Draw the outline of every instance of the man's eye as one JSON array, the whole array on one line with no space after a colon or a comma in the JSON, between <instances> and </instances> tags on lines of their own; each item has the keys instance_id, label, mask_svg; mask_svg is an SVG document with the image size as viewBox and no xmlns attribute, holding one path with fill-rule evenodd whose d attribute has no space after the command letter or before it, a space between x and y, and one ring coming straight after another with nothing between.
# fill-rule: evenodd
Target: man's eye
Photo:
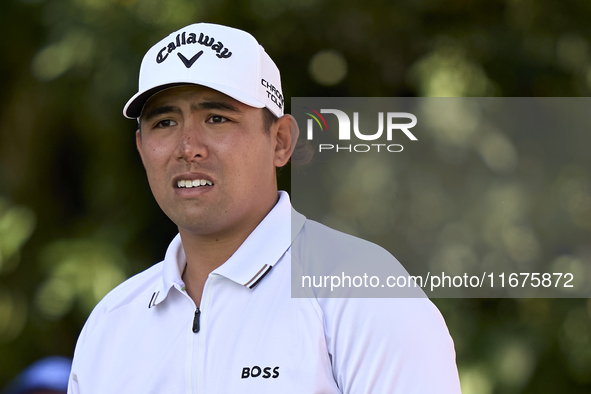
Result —
<instances>
[{"instance_id":1,"label":"man's eye","mask_svg":"<svg viewBox=\"0 0 591 394\"><path fill-rule=\"evenodd\" d=\"M175 121L168 119L160 121L156 124L157 129L158 128L165 128L175 126L177 123Z\"/></svg>"},{"instance_id":2,"label":"man's eye","mask_svg":"<svg viewBox=\"0 0 591 394\"><path fill-rule=\"evenodd\" d=\"M225 117L218 115L213 115L208 118L206 122L207 123L213 124L214 123L223 123L228 121L229 120Z\"/></svg>"}]
</instances>

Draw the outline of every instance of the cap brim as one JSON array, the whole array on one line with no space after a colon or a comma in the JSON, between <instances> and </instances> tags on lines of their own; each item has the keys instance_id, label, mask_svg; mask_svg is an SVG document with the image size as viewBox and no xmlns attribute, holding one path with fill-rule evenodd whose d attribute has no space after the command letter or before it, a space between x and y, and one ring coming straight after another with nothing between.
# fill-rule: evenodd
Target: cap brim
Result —
<instances>
[{"instance_id":1,"label":"cap brim","mask_svg":"<svg viewBox=\"0 0 591 394\"><path fill-rule=\"evenodd\" d=\"M226 86L218 84L205 82L201 83L196 81L190 82L176 82L160 85L149 89L145 91L136 93L126 104L123 111L124 116L130 119L140 118L145 103L154 95L164 90L183 85L198 85L208 87L227 95L238 101L250 106L257 108L261 108L265 107L265 104L259 101L239 90Z\"/></svg>"}]
</instances>

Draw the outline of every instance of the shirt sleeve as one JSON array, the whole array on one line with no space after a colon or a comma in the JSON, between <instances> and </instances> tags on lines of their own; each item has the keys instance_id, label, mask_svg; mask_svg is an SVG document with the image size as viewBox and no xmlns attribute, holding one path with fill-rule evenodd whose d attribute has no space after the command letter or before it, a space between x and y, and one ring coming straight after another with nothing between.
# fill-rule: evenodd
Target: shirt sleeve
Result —
<instances>
[{"instance_id":1,"label":"shirt sleeve","mask_svg":"<svg viewBox=\"0 0 591 394\"><path fill-rule=\"evenodd\" d=\"M79 390L76 376L73 372L70 376L68 384L67 394L79 394Z\"/></svg>"},{"instance_id":2,"label":"shirt sleeve","mask_svg":"<svg viewBox=\"0 0 591 394\"><path fill-rule=\"evenodd\" d=\"M84 388L81 390L80 386L84 387L84 381L79 382L81 367L87 360L88 356L85 350L85 345L89 334L103 315L103 312L100 307L100 302L91 313L84 325L81 331L76 344L73 359L72 367L69 379L67 394L80 394L81 391L86 392Z\"/></svg>"},{"instance_id":3,"label":"shirt sleeve","mask_svg":"<svg viewBox=\"0 0 591 394\"><path fill-rule=\"evenodd\" d=\"M318 299L323 312L326 338L331 358L334 377L342 393L347 394L387 393L402 394L422 394L429 393L454 394L461 393L453 342L441 314L428 298L394 298L372 299L367 298L335 299Z\"/></svg>"},{"instance_id":4,"label":"shirt sleeve","mask_svg":"<svg viewBox=\"0 0 591 394\"><path fill-rule=\"evenodd\" d=\"M91 318L89 318L83 328L78 338L74 354L72 367L68 383L68 387L67 394L80 394L80 390L78 382L78 375L77 373L82 356L81 355L84 342L88 328Z\"/></svg>"}]
</instances>

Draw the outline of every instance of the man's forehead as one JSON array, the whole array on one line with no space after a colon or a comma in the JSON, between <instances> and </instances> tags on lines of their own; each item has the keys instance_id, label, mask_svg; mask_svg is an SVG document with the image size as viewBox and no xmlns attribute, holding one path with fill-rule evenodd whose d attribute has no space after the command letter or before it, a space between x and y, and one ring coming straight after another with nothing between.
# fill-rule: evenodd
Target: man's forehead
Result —
<instances>
[{"instance_id":1,"label":"man's forehead","mask_svg":"<svg viewBox=\"0 0 591 394\"><path fill-rule=\"evenodd\" d=\"M225 94L205 86L190 84L185 85L177 86L165 89L155 94L148 99L145 106L147 106L164 102L187 99L186 98L195 96L207 101L212 100L220 101L221 100L241 104L236 100Z\"/></svg>"},{"instance_id":2,"label":"man's forehead","mask_svg":"<svg viewBox=\"0 0 591 394\"><path fill-rule=\"evenodd\" d=\"M225 94L210 88L204 86L191 84L187 85L177 86L169 88L157 93L150 97L143 108L141 117L147 114L149 110L155 107L173 105L188 101L187 104L195 106L200 103L214 102L226 104L225 109L241 112L246 108L252 108L240 102Z\"/></svg>"}]
</instances>

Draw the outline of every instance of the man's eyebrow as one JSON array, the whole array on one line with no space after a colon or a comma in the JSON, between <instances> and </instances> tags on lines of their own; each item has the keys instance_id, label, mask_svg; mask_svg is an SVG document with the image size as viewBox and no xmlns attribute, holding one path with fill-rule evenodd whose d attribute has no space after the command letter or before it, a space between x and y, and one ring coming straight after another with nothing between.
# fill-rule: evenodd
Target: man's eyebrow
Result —
<instances>
[{"instance_id":1,"label":"man's eyebrow","mask_svg":"<svg viewBox=\"0 0 591 394\"><path fill-rule=\"evenodd\" d=\"M191 105L191 110L215 109L222 110L226 110L234 112L242 112L238 108L229 103L221 101L203 101L196 105Z\"/></svg>"},{"instance_id":2,"label":"man's eyebrow","mask_svg":"<svg viewBox=\"0 0 591 394\"><path fill-rule=\"evenodd\" d=\"M158 106L149 110L145 116L145 120L149 120L155 117L163 114L172 113L181 113L180 107L163 105L164 106Z\"/></svg>"}]
</instances>

